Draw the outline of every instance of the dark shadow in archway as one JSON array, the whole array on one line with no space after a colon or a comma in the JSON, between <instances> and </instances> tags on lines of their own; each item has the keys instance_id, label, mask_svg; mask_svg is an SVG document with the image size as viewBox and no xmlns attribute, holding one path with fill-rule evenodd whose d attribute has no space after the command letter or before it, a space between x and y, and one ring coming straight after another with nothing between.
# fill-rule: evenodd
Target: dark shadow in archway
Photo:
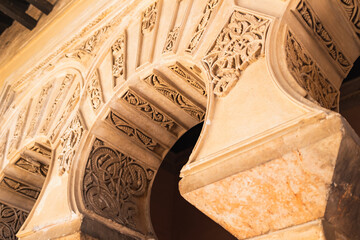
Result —
<instances>
[{"instance_id":1,"label":"dark shadow in archway","mask_svg":"<svg viewBox=\"0 0 360 240\"><path fill-rule=\"evenodd\" d=\"M191 129L178 140L164 159L159 169L153 184L151 195L150 210L152 223L156 234L159 240L234 240L237 239L220 226L202 213L180 196L178 188L179 177L181 168L187 162L201 131L202 122Z\"/></svg>"}]
</instances>

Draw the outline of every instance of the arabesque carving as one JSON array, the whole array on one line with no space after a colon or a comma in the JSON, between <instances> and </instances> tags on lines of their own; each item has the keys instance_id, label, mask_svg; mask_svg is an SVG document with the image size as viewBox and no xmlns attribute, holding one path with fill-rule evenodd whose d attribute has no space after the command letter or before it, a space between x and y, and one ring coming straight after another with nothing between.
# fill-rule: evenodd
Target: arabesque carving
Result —
<instances>
[{"instance_id":1,"label":"arabesque carving","mask_svg":"<svg viewBox=\"0 0 360 240\"><path fill-rule=\"evenodd\" d=\"M0 146L0 167L3 163L3 162L5 155L6 148L7 142L8 132L4 134L1 139Z\"/></svg>"},{"instance_id":2,"label":"arabesque carving","mask_svg":"<svg viewBox=\"0 0 360 240\"><path fill-rule=\"evenodd\" d=\"M118 79L125 80L126 76L126 67L125 63L126 55L126 35L122 34L115 42L111 47L112 51L113 61L112 72L115 79L114 80L114 87L117 85Z\"/></svg>"},{"instance_id":3,"label":"arabesque carving","mask_svg":"<svg viewBox=\"0 0 360 240\"><path fill-rule=\"evenodd\" d=\"M156 0L155 2L148 7L146 9L142 14L141 31L142 34L150 33L153 30L156 23L157 16L158 12L157 7L158 4Z\"/></svg>"},{"instance_id":4,"label":"arabesque carving","mask_svg":"<svg viewBox=\"0 0 360 240\"><path fill-rule=\"evenodd\" d=\"M39 162L32 160L28 160L24 158L20 157L15 163L15 167L16 166L25 170L31 173L40 175L44 177L46 177L49 169L49 166Z\"/></svg>"},{"instance_id":5,"label":"arabesque carving","mask_svg":"<svg viewBox=\"0 0 360 240\"><path fill-rule=\"evenodd\" d=\"M86 165L83 181L83 199L86 208L101 216L112 220L127 227L136 228L136 220L138 213L138 208L136 204L136 199L147 193L149 185L149 181L153 178L154 174L153 170L144 166L139 162L112 148L104 144L102 140L96 139Z\"/></svg>"},{"instance_id":6,"label":"arabesque carving","mask_svg":"<svg viewBox=\"0 0 360 240\"><path fill-rule=\"evenodd\" d=\"M10 189L20 194L33 199L34 200L36 200L38 197L40 193L40 189L37 188L24 183L19 181L5 176L0 183L0 186L5 188Z\"/></svg>"},{"instance_id":7,"label":"arabesque carving","mask_svg":"<svg viewBox=\"0 0 360 240\"><path fill-rule=\"evenodd\" d=\"M73 81L75 77L75 75L71 74L67 74L63 80L58 90L57 94L45 119L40 132L43 133L47 133L49 129L50 125L50 124L58 111L60 107L66 96L68 88L71 84Z\"/></svg>"},{"instance_id":8,"label":"arabesque carving","mask_svg":"<svg viewBox=\"0 0 360 240\"><path fill-rule=\"evenodd\" d=\"M207 96L206 89L204 82L195 77L191 74L189 70L188 70L183 66L179 63L176 63L176 64L169 66L169 69L179 76L185 81L198 92L202 95L205 96Z\"/></svg>"},{"instance_id":9,"label":"arabesque carving","mask_svg":"<svg viewBox=\"0 0 360 240\"><path fill-rule=\"evenodd\" d=\"M286 58L289 70L299 85L307 91L310 96L322 106L329 109L336 111L338 108L339 92L324 75L316 63L312 59L309 54L300 44L295 38L293 34L289 30L286 39Z\"/></svg>"},{"instance_id":10,"label":"arabesque carving","mask_svg":"<svg viewBox=\"0 0 360 240\"><path fill-rule=\"evenodd\" d=\"M199 121L203 121L203 120L205 116L205 112L194 104L187 98L178 92L172 87L168 84L162 79L158 76L154 74L152 74L145 78L144 77L144 81L153 87L160 93L167 98L172 102L182 109L187 113L194 118Z\"/></svg>"},{"instance_id":11,"label":"arabesque carving","mask_svg":"<svg viewBox=\"0 0 360 240\"><path fill-rule=\"evenodd\" d=\"M25 221L28 215L28 212L23 211L0 202L0 239L12 240L16 240L17 239L16 234L19 230Z\"/></svg>"},{"instance_id":12,"label":"arabesque carving","mask_svg":"<svg viewBox=\"0 0 360 240\"><path fill-rule=\"evenodd\" d=\"M270 20L248 13L243 13L239 11L234 11L228 23L223 29L217 38L215 42L203 60L211 78L214 94L220 97L222 96L226 96L235 85L243 71L252 63L265 55L265 44L267 31L270 24Z\"/></svg>"},{"instance_id":13,"label":"arabesque carving","mask_svg":"<svg viewBox=\"0 0 360 240\"><path fill-rule=\"evenodd\" d=\"M170 52L172 51L176 43L176 41L179 35L180 27L176 27L171 30L170 30L166 39L165 45L163 51L163 53Z\"/></svg>"},{"instance_id":14,"label":"arabesque carving","mask_svg":"<svg viewBox=\"0 0 360 240\"><path fill-rule=\"evenodd\" d=\"M329 54L333 60L337 62L341 68L344 73L348 72L350 70L351 66L345 55L341 52L335 43L333 39L320 21L319 17L315 13L310 7L306 1L302 0L298 5L296 9L298 11L305 22L312 30L317 37L327 49Z\"/></svg>"},{"instance_id":15,"label":"arabesque carving","mask_svg":"<svg viewBox=\"0 0 360 240\"><path fill-rule=\"evenodd\" d=\"M202 18L197 26L194 34L186 50L187 52L192 53L197 46L204 33L212 15L217 5L219 5L219 4L221 0L209 0L203 12Z\"/></svg>"},{"instance_id":16,"label":"arabesque carving","mask_svg":"<svg viewBox=\"0 0 360 240\"><path fill-rule=\"evenodd\" d=\"M346 14L348 19L352 24L353 28L358 36L359 38L360 36L360 4L359 0L339 0L340 3Z\"/></svg>"},{"instance_id":17,"label":"arabesque carving","mask_svg":"<svg viewBox=\"0 0 360 240\"><path fill-rule=\"evenodd\" d=\"M51 158L51 154L52 152L50 148L44 146L44 145L37 143L33 143L35 144L28 149L34 152L38 153L50 159Z\"/></svg>"},{"instance_id":18,"label":"arabesque carving","mask_svg":"<svg viewBox=\"0 0 360 240\"><path fill-rule=\"evenodd\" d=\"M51 82L44 86L39 95L37 102L33 111L34 112L31 120L30 123L27 134L29 136L30 136L35 133L33 132L36 130L37 124L40 118L40 115L44 108L47 100L49 96L50 90L52 89L53 85L53 83Z\"/></svg>"},{"instance_id":19,"label":"arabesque carving","mask_svg":"<svg viewBox=\"0 0 360 240\"><path fill-rule=\"evenodd\" d=\"M21 140L23 133L26 121L29 105L31 104L31 100L30 103L25 105L21 110L18 115L17 121L15 127L13 135L10 141L8 151L8 155L9 155L14 151L15 151L19 144Z\"/></svg>"},{"instance_id":20,"label":"arabesque carving","mask_svg":"<svg viewBox=\"0 0 360 240\"><path fill-rule=\"evenodd\" d=\"M174 129L177 125L174 120L173 120L168 116L164 113L148 102L144 100L144 99L137 95L132 91L128 90L122 97L122 99L126 101L128 103L133 106L138 110L142 112L146 116L155 122L169 131L175 134Z\"/></svg>"},{"instance_id":21,"label":"arabesque carving","mask_svg":"<svg viewBox=\"0 0 360 240\"><path fill-rule=\"evenodd\" d=\"M127 135L133 140L138 143L139 143L147 149L158 154L162 154L160 153L162 152L158 153L159 148L161 148L161 147L156 141L139 129L131 124L127 121L116 114L112 111L111 110L106 118L107 123L108 122L119 130Z\"/></svg>"},{"instance_id":22,"label":"arabesque carving","mask_svg":"<svg viewBox=\"0 0 360 240\"><path fill-rule=\"evenodd\" d=\"M69 172L74 157L84 131L84 128L78 115L76 115L61 137L61 144L62 150L58 157L59 165L59 174L61 175L65 173L65 172Z\"/></svg>"},{"instance_id":23,"label":"arabesque carving","mask_svg":"<svg viewBox=\"0 0 360 240\"><path fill-rule=\"evenodd\" d=\"M87 90L89 97L91 105L91 106L95 112L96 111L99 109L103 102L102 88L101 87L98 71L96 69L93 74L92 74L87 87Z\"/></svg>"},{"instance_id":24,"label":"arabesque carving","mask_svg":"<svg viewBox=\"0 0 360 240\"><path fill-rule=\"evenodd\" d=\"M4 115L7 111L11 105L13 101L15 96L15 92L12 90L10 86L8 86L8 90L7 88L5 95L2 100L0 107L0 117Z\"/></svg>"}]
</instances>

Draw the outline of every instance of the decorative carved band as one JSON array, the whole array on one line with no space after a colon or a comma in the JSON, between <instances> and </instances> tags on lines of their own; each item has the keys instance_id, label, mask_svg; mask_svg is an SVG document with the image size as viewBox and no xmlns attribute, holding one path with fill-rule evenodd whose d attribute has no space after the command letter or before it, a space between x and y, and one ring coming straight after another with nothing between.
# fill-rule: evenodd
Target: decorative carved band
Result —
<instances>
[{"instance_id":1,"label":"decorative carved band","mask_svg":"<svg viewBox=\"0 0 360 240\"><path fill-rule=\"evenodd\" d=\"M170 86L162 79L158 76L154 74L150 75L144 79L144 81L153 87L160 93L182 109L187 113L194 118L199 121L203 121L205 116L205 112L194 104L188 99L175 90L174 88Z\"/></svg>"},{"instance_id":2,"label":"decorative carved band","mask_svg":"<svg viewBox=\"0 0 360 240\"><path fill-rule=\"evenodd\" d=\"M132 228L136 228L137 219L139 212L136 203L138 198L146 194L148 190L149 182L154 177L154 171L141 165L139 162L110 147L105 145L103 141L96 139L87 162L83 182L83 199L86 208L101 216L112 220L118 223Z\"/></svg>"},{"instance_id":3,"label":"decorative carved band","mask_svg":"<svg viewBox=\"0 0 360 240\"><path fill-rule=\"evenodd\" d=\"M176 63L176 64L169 66L169 69L179 76L185 81L192 87L202 95L205 96L207 96L206 89L205 85L203 81L193 76L188 69L187 69L179 63Z\"/></svg>"},{"instance_id":4,"label":"decorative carved band","mask_svg":"<svg viewBox=\"0 0 360 240\"><path fill-rule=\"evenodd\" d=\"M358 36L359 38L360 36L360 1L358 0L339 0L340 3L346 14L348 19L352 24L353 28Z\"/></svg>"},{"instance_id":5,"label":"decorative carved band","mask_svg":"<svg viewBox=\"0 0 360 240\"><path fill-rule=\"evenodd\" d=\"M46 147L41 144L37 143L33 143L35 144L28 149L34 152L38 153L50 159L51 158L51 154L52 152L50 148Z\"/></svg>"},{"instance_id":6,"label":"decorative carved band","mask_svg":"<svg viewBox=\"0 0 360 240\"><path fill-rule=\"evenodd\" d=\"M90 81L88 85L87 90L89 97L91 105L94 111L97 111L100 107L103 102L102 88L101 87L98 71L96 69L93 74L91 76Z\"/></svg>"},{"instance_id":7,"label":"decorative carved band","mask_svg":"<svg viewBox=\"0 0 360 240\"><path fill-rule=\"evenodd\" d=\"M48 172L49 166L39 162L35 161L31 161L24 158L20 158L15 162L15 166L16 166L25 170L31 173L37 174L42 176L45 177L46 177Z\"/></svg>"},{"instance_id":8,"label":"decorative carved band","mask_svg":"<svg viewBox=\"0 0 360 240\"><path fill-rule=\"evenodd\" d=\"M287 64L290 71L293 76L301 87L305 89L311 97L317 101L320 105L326 108L337 111L338 107L339 92L331 83L325 76L315 62L311 58L307 51L303 48L290 31L288 31L286 41L286 54Z\"/></svg>"},{"instance_id":9,"label":"decorative carved band","mask_svg":"<svg viewBox=\"0 0 360 240\"><path fill-rule=\"evenodd\" d=\"M204 33L212 15L217 5L219 5L219 4L221 0L209 0L203 12L202 18L197 26L194 34L186 50L187 52L192 53L199 43Z\"/></svg>"},{"instance_id":10,"label":"decorative carved band","mask_svg":"<svg viewBox=\"0 0 360 240\"><path fill-rule=\"evenodd\" d=\"M28 215L28 213L24 211L14 208L2 203L0 203L0 239L15 240L17 239L16 234L25 221Z\"/></svg>"},{"instance_id":11,"label":"decorative carved band","mask_svg":"<svg viewBox=\"0 0 360 240\"><path fill-rule=\"evenodd\" d=\"M212 79L213 89L214 94L218 96L225 96L237 82L241 74L251 63L264 56L265 50L265 46L266 34L270 24L270 20L251 14L234 11L229 21L217 38L214 44L203 60L204 64L208 69L209 74Z\"/></svg>"},{"instance_id":12,"label":"decorative carved band","mask_svg":"<svg viewBox=\"0 0 360 240\"><path fill-rule=\"evenodd\" d=\"M164 150L157 142L140 130L116 114L112 111L111 110L106 118L107 123L108 122L119 130L127 135L136 142L139 143L147 149L155 153L160 156L161 156L164 151Z\"/></svg>"},{"instance_id":13,"label":"decorative carved band","mask_svg":"<svg viewBox=\"0 0 360 240\"><path fill-rule=\"evenodd\" d=\"M345 73L349 71L351 67L351 65L343 53L341 52L328 32L320 21L319 17L318 17L305 0L301 0L296 9L298 11L305 22L312 30L317 37L327 49L329 54L333 60L337 62L343 71Z\"/></svg>"},{"instance_id":14,"label":"decorative carved band","mask_svg":"<svg viewBox=\"0 0 360 240\"><path fill-rule=\"evenodd\" d=\"M177 134L178 133L174 130L177 128L177 124L171 118L151 104L136 94L132 91L128 90L122 97L123 100L134 107L141 112L146 116L164 128L171 132L175 134Z\"/></svg>"},{"instance_id":15,"label":"decorative carved band","mask_svg":"<svg viewBox=\"0 0 360 240\"><path fill-rule=\"evenodd\" d=\"M118 79L125 80L126 78L126 64L125 66L126 60L125 62L126 54L126 35L122 34L115 42L111 47L112 51L113 61L112 72L115 79L114 80L114 88L117 84Z\"/></svg>"},{"instance_id":16,"label":"decorative carved band","mask_svg":"<svg viewBox=\"0 0 360 240\"><path fill-rule=\"evenodd\" d=\"M158 12L157 7L157 1L156 1L148 7L142 14L141 31L142 34L150 33L153 29L155 25Z\"/></svg>"},{"instance_id":17,"label":"decorative carved band","mask_svg":"<svg viewBox=\"0 0 360 240\"><path fill-rule=\"evenodd\" d=\"M59 156L58 159L60 165L59 168L59 174L61 175L66 172L69 172L72 162L78 146L81 140L84 130L84 128L78 115L77 114L66 129L60 140L61 142L62 151Z\"/></svg>"},{"instance_id":18,"label":"decorative carved band","mask_svg":"<svg viewBox=\"0 0 360 240\"><path fill-rule=\"evenodd\" d=\"M40 193L40 190L37 188L18 181L16 180L5 176L0 183L0 186L6 188L10 189L25 196L29 197L35 200L37 199Z\"/></svg>"}]
</instances>

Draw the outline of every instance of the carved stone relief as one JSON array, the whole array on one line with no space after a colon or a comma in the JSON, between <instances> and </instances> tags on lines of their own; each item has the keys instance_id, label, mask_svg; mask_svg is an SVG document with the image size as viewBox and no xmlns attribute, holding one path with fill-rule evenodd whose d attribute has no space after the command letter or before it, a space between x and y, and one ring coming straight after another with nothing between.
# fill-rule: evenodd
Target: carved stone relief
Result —
<instances>
[{"instance_id":1,"label":"carved stone relief","mask_svg":"<svg viewBox=\"0 0 360 240\"><path fill-rule=\"evenodd\" d=\"M52 152L50 148L46 147L41 144L37 143L33 143L35 144L28 149L32 151L38 153L48 158L49 159L51 158L51 154Z\"/></svg>"},{"instance_id":2,"label":"carved stone relief","mask_svg":"<svg viewBox=\"0 0 360 240\"><path fill-rule=\"evenodd\" d=\"M179 63L169 66L170 71L171 70L185 81L198 92L202 95L205 96L207 96L206 89L204 82L193 75L194 74L189 73L191 72Z\"/></svg>"},{"instance_id":3,"label":"carved stone relief","mask_svg":"<svg viewBox=\"0 0 360 240\"><path fill-rule=\"evenodd\" d=\"M351 66L345 55L341 52L331 36L325 28L318 17L305 0L302 0L298 5L296 9L300 14L302 18L305 22L312 30L317 37L326 48L328 52L332 59L338 63L344 73L348 72L350 70Z\"/></svg>"},{"instance_id":4,"label":"carved stone relief","mask_svg":"<svg viewBox=\"0 0 360 240\"><path fill-rule=\"evenodd\" d=\"M158 15L157 4L158 4L156 0L153 4L152 4L142 13L141 31L142 34L150 33L153 29L156 23L157 13Z\"/></svg>"},{"instance_id":5,"label":"carved stone relief","mask_svg":"<svg viewBox=\"0 0 360 240\"><path fill-rule=\"evenodd\" d=\"M144 79L144 81L153 87L160 93L167 98L172 102L182 109L187 113L194 118L199 121L203 121L203 120L205 116L205 111L204 111L198 107L187 98L178 92L172 87L168 84L162 79L158 76L154 74L150 75Z\"/></svg>"},{"instance_id":6,"label":"carved stone relief","mask_svg":"<svg viewBox=\"0 0 360 240\"><path fill-rule=\"evenodd\" d=\"M6 132L2 137L0 143L0 166L2 165L5 157L6 152L6 148L7 142L8 132Z\"/></svg>"},{"instance_id":7,"label":"carved stone relief","mask_svg":"<svg viewBox=\"0 0 360 240\"><path fill-rule=\"evenodd\" d=\"M175 121L173 120L168 116L153 105L142 98L129 89L122 97L123 100L135 108L149 118L164 128L169 131L176 135L177 135L177 133L175 129L178 127Z\"/></svg>"},{"instance_id":8,"label":"carved stone relief","mask_svg":"<svg viewBox=\"0 0 360 240\"><path fill-rule=\"evenodd\" d=\"M192 53L194 50L198 45L209 23L211 17L216 7L222 1L220 0L209 0L203 12L202 18L196 28L192 38L189 44L186 49L187 52Z\"/></svg>"},{"instance_id":9,"label":"carved stone relief","mask_svg":"<svg viewBox=\"0 0 360 240\"><path fill-rule=\"evenodd\" d=\"M47 115L41 128L41 133L47 133L50 127L50 125L59 109L66 96L68 88L71 84L73 81L75 77L75 75L71 74L67 74L63 80L57 92L57 94L53 102Z\"/></svg>"},{"instance_id":10,"label":"carved stone relief","mask_svg":"<svg viewBox=\"0 0 360 240\"><path fill-rule=\"evenodd\" d=\"M33 115L31 119L27 134L27 136L31 136L35 132L37 125L38 121L40 120L40 116L43 110L46 105L47 100L49 96L49 94L53 86L53 84L52 83L48 83L48 84L44 86L40 93L36 103L35 107L33 111Z\"/></svg>"},{"instance_id":11,"label":"carved stone relief","mask_svg":"<svg viewBox=\"0 0 360 240\"><path fill-rule=\"evenodd\" d=\"M176 27L170 30L166 39L165 45L163 51L163 53L170 52L172 51L176 43L177 39L179 35L180 28L178 27Z\"/></svg>"},{"instance_id":12,"label":"carved stone relief","mask_svg":"<svg viewBox=\"0 0 360 240\"><path fill-rule=\"evenodd\" d=\"M0 238L3 239L12 240L16 240L16 234L25 221L28 215L28 212L23 211L2 203L0 203Z\"/></svg>"},{"instance_id":13,"label":"carved stone relief","mask_svg":"<svg viewBox=\"0 0 360 240\"><path fill-rule=\"evenodd\" d=\"M126 60L125 62L126 56L126 37L125 33L119 37L111 47L112 51L113 61L112 72L115 79L114 80L114 87L116 86L119 79L124 80L126 79Z\"/></svg>"},{"instance_id":14,"label":"carved stone relief","mask_svg":"<svg viewBox=\"0 0 360 240\"><path fill-rule=\"evenodd\" d=\"M339 92L331 83L325 76L318 66L310 56L308 52L301 46L299 42L295 39L294 34L288 31L286 39L286 49L285 47L286 54L287 64L290 71L293 76L296 80L299 85L307 91L310 96L322 106L329 109L336 111L338 108Z\"/></svg>"},{"instance_id":15,"label":"carved stone relief","mask_svg":"<svg viewBox=\"0 0 360 240\"><path fill-rule=\"evenodd\" d=\"M161 156L165 149L160 146L155 140L133 125L112 111L111 110L106 118L106 121L123 133L127 135L134 141L141 144L141 146L142 146L160 156Z\"/></svg>"},{"instance_id":16,"label":"carved stone relief","mask_svg":"<svg viewBox=\"0 0 360 240\"><path fill-rule=\"evenodd\" d=\"M64 111L61 116L57 121L58 121L54 128L50 137L50 141L54 141L61 129L64 124L64 123L68 118L74 109L78 102L80 97L80 84L78 84L73 94L67 103L65 107Z\"/></svg>"},{"instance_id":17,"label":"carved stone relief","mask_svg":"<svg viewBox=\"0 0 360 240\"><path fill-rule=\"evenodd\" d=\"M16 166L25 170L31 173L40 175L44 177L46 177L48 172L49 166L39 162L33 160L29 160L21 157L15 162L15 166Z\"/></svg>"},{"instance_id":18,"label":"carved stone relief","mask_svg":"<svg viewBox=\"0 0 360 240\"><path fill-rule=\"evenodd\" d=\"M248 13L243 13L239 11L234 11L228 23L223 29L217 38L214 44L203 59L203 61L208 70L212 82L214 94L218 96L225 96L237 82L241 74L251 63L264 56L266 35L270 24L270 20Z\"/></svg>"},{"instance_id":19,"label":"carved stone relief","mask_svg":"<svg viewBox=\"0 0 360 240\"><path fill-rule=\"evenodd\" d=\"M9 177L5 176L0 183L0 187L6 188L16 192L20 194L33 199L34 200L36 200L38 197L40 193L40 189L37 188L24 183Z\"/></svg>"},{"instance_id":20,"label":"carved stone relief","mask_svg":"<svg viewBox=\"0 0 360 240\"><path fill-rule=\"evenodd\" d=\"M74 157L84 131L84 128L81 122L79 115L76 115L61 137L61 144L62 150L58 157L59 165L59 174L61 175L65 173L65 172L69 172Z\"/></svg>"},{"instance_id":21,"label":"carved stone relief","mask_svg":"<svg viewBox=\"0 0 360 240\"><path fill-rule=\"evenodd\" d=\"M102 87L101 86L98 72L99 71L95 70L90 79L87 88L88 95L90 100L91 106L94 111L97 111L103 103Z\"/></svg>"},{"instance_id":22,"label":"carved stone relief","mask_svg":"<svg viewBox=\"0 0 360 240\"><path fill-rule=\"evenodd\" d=\"M352 24L353 28L358 36L359 38L360 36L360 4L359 0L338 0L340 3L346 14L348 19Z\"/></svg>"},{"instance_id":23,"label":"carved stone relief","mask_svg":"<svg viewBox=\"0 0 360 240\"><path fill-rule=\"evenodd\" d=\"M11 86L8 86L3 97L2 102L1 100L0 111L0 117L4 115L7 111L11 105L11 104L13 101L15 96L15 92L11 89Z\"/></svg>"},{"instance_id":24,"label":"carved stone relief","mask_svg":"<svg viewBox=\"0 0 360 240\"><path fill-rule=\"evenodd\" d=\"M118 223L131 228L136 229L136 225L137 219L140 213L136 203L138 199L147 194L150 181L153 179L154 173L152 169L148 168L138 161L110 147L100 140L96 138L87 162L83 182L83 198L86 209L90 210L101 216L112 220Z\"/></svg>"}]
</instances>

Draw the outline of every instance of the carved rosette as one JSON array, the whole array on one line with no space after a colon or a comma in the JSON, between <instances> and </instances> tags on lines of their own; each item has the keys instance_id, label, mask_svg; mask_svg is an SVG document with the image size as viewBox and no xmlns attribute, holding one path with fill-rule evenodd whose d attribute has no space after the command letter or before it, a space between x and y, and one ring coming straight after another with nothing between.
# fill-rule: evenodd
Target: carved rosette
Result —
<instances>
[{"instance_id":1,"label":"carved rosette","mask_svg":"<svg viewBox=\"0 0 360 240\"><path fill-rule=\"evenodd\" d=\"M291 73L299 85L307 91L311 98L318 102L322 107L337 111L338 107L339 95L339 91L335 87L325 76L318 66L310 56L307 50L305 50L295 38L293 33L288 31L286 39L286 58L288 67Z\"/></svg>"},{"instance_id":2,"label":"carved rosette","mask_svg":"<svg viewBox=\"0 0 360 240\"><path fill-rule=\"evenodd\" d=\"M77 114L65 131L61 138L61 143L62 151L60 154L58 158L59 164L59 174L61 175L66 172L69 172L72 162L84 131L84 128L78 115Z\"/></svg>"},{"instance_id":3,"label":"carved rosette","mask_svg":"<svg viewBox=\"0 0 360 240\"><path fill-rule=\"evenodd\" d=\"M253 62L264 56L266 35L270 24L270 20L248 13L243 13L236 10L231 16L229 21L217 38L214 44L203 59L205 65L211 78L214 94L220 97L226 95L237 82L242 72Z\"/></svg>"},{"instance_id":4,"label":"carved rosette","mask_svg":"<svg viewBox=\"0 0 360 240\"><path fill-rule=\"evenodd\" d=\"M101 85L100 82L99 75L97 71L95 71L92 75L90 79L90 81L88 85L87 90L89 97L92 109L95 111L97 111L100 107L103 102L103 98Z\"/></svg>"},{"instance_id":5,"label":"carved rosette","mask_svg":"<svg viewBox=\"0 0 360 240\"><path fill-rule=\"evenodd\" d=\"M86 208L105 218L110 219L118 223L137 230L137 224L140 212L137 203L139 199L146 195L148 191L149 183L152 179L154 175L154 171L141 163L106 145L103 141L96 139L86 165L83 181L83 200Z\"/></svg>"},{"instance_id":6,"label":"carved rosette","mask_svg":"<svg viewBox=\"0 0 360 240\"><path fill-rule=\"evenodd\" d=\"M16 234L19 230L25 221L28 215L28 212L23 211L5 204L1 203L0 204L0 239L12 240L16 240L17 239Z\"/></svg>"},{"instance_id":7,"label":"carved rosette","mask_svg":"<svg viewBox=\"0 0 360 240\"><path fill-rule=\"evenodd\" d=\"M114 80L114 86L118 85L117 84L118 79L125 80L126 76L126 67L125 63L126 53L126 35L122 34L115 42L111 47L112 51L113 60L112 73L115 79Z\"/></svg>"},{"instance_id":8,"label":"carved rosette","mask_svg":"<svg viewBox=\"0 0 360 240\"><path fill-rule=\"evenodd\" d=\"M359 0L338 0L340 3L348 19L352 24L354 30L358 36L359 38L360 36L360 4Z\"/></svg>"}]
</instances>

